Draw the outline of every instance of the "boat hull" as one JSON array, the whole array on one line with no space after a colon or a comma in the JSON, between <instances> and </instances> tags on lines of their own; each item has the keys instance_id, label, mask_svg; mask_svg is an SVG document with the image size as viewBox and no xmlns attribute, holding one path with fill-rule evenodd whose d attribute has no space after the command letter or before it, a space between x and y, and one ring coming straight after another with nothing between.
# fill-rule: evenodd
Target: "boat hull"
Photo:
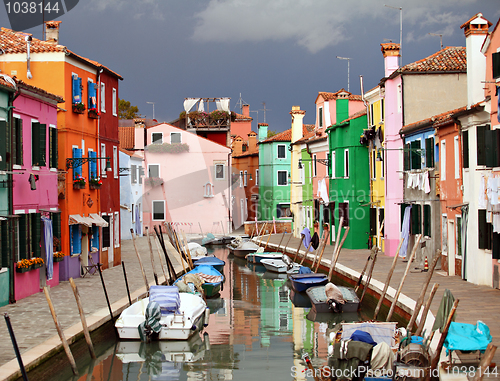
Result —
<instances>
[{"instance_id":1,"label":"boat hull","mask_svg":"<svg viewBox=\"0 0 500 381\"><path fill-rule=\"evenodd\" d=\"M205 264L200 264L197 266L195 268L187 273L187 274L191 274L196 275L201 273L202 274L219 277L222 279L216 282L205 282L201 285L205 295L208 298L212 298L218 296L221 290L224 279L224 275L212 266ZM180 281L184 278L185 274L174 282L174 284Z\"/></svg>"},{"instance_id":2,"label":"boat hull","mask_svg":"<svg viewBox=\"0 0 500 381\"><path fill-rule=\"evenodd\" d=\"M306 292L307 295L311 301L312 308L318 313L324 313L328 312L333 313L335 312L329 306L325 292L325 286L310 287ZM346 302L342 307L342 313L356 312L358 310L360 301L353 289L349 287L337 286L341 291Z\"/></svg>"},{"instance_id":3,"label":"boat hull","mask_svg":"<svg viewBox=\"0 0 500 381\"><path fill-rule=\"evenodd\" d=\"M181 302L180 312L164 315L160 318L160 323L162 327L159 334L158 340L188 340L194 333L203 329L205 314L209 314L209 310L206 308L206 304L200 296L184 293L180 293ZM138 326L144 321L145 311L149 302L149 298L145 298L136 302L131 306L124 310L117 320L115 324L120 340L140 340L140 338Z\"/></svg>"},{"instance_id":4,"label":"boat hull","mask_svg":"<svg viewBox=\"0 0 500 381\"><path fill-rule=\"evenodd\" d=\"M325 285L328 281L328 277L324 274L311 273L307 274L294 274L289 277L291 284L292 288L297 292L304 292L311 287Z\"/></svg>"},{"instance_id":5,"label":"boat hull","mask_svg":"<svg viewBox=\"0 0 500 381\"><path fill-rule=\"evenodd\" d=\"M224 268L225 262L226 261L224 261L213 256L214 257L207 257L198 259L195 263L194 262L195 267L201 265L207 265L211 266L217 270L218 271L222 273Z\"/></svg>"},{"instance_id":6,"label":"boat hull","mask_svg":"<svg viewBox=\"0 0 500 381\"><path fill-rule=\"evenodd\" d=\"M251 253L246 256L247 261L251 263L260 264L263 259L280 259L282 258L282 254L272 253Z\"/></svg>"}]
</instances>

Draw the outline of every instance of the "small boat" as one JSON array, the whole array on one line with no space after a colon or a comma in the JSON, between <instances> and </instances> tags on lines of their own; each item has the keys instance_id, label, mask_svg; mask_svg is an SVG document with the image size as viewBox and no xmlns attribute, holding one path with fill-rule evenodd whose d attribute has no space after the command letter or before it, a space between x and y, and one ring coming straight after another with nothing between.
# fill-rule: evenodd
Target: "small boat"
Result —
<instances>
[{"instance_id":1,"label":"small boat","mask_svg":"<svg viewBox=\"0 0 500 381\"><path fill-rule=\"evenodd\" d=\"M234 238L235 237L228 236L216 237L212 234L210 232L207 236L202 239L202 245L206 246L225 245L231 242Z\"/></svg>"},{"instance_id":2,"label":"small boat","mask_svg":"<svg viewBox=\"0 0 500 381\"><path fill-rule=\"evenodd\" d=\"M225 261L218 258L214 256L208 256L196 260L194 263L194 266L206 265L214 267L219 272L223 273L223 269L225 265Z\"/></svg>"},{"instance_id":3,"label":"small boat","mask_svg":"<svg viewBox=\"0 0 500 381\"><path fill-rule=\"evenodd\" d=\"M251 263L260 264L262 259L281 259L283 254L279 253L265 252L260 253L258 252L254 252L256 253L251 253L246 256L247 261Z\"/></svg>"},{"instance_id":4,"label":"small boat","mask_svg":"<svg viewBox=\"0 0 500 381\"><path fill-rule=\"evenodd\" d=\"M311 301L313 311L314 309L317 313L348 312L356 312L358 309L360 301L353 288L350 287L336 286L338 290L342 293L343 301L338 301L336 302L327 296L325 291L326 285L312 287L306 290L306 293ZM332 309L332 300L335 304L335 308Z\"/></svg>"},{"instance_id":5,"label":"small boat","mask_svg":"<svg viewBox=\"0 0 500 381\"><path fill-rule=\"evenodd\" d=\"M298 273L301 266L295 263L288 265L282 260L284 259L262 259L260 264L264 265L267 270L272 272L290 274L294 274Z\"/></svg>"},{"instance_id":6,"label":"small boat","mask_svg":"<svg viewBox=\"0 0 500 381\"><path fill-rule=\"evenodd\" d=\"M205 264L201 264L177 279L174 283L174 285L182 280L189 274L195 275L203 281L204 281L201 286L206 297L210 298L218 295L221 290L224 277L220 272L213 267ZM193 292L195 291L193 286Z\"/></svg>"},{"instance_id":7,"label":"small boat","mask_svg":"<svg viewBox=\"0 0 500 381\"><path fill-rule=\"evenodd\" d=\"M202 329L208 324L210 312L203 298L197 295L186 293L179 293L177 287L167 286L150 286L150 296L139 300L124 310L116 321L115 326L121 340L141 340L140 327L147 321L148 325L152 324L152 319L160 331L156 332L158 340L187 340L196 332ZM150 311L153 304L159 305L161 313L149 316ZM170 303L172 297L176 301L174 304ZM167 297L167 302L161 298ZM150 304L150 299L155 302Z\"/></svg>"},{"instance_id":8,"label":"small boat","mask_svg":"<svg viewBox=\"0 0 500 381\"><path fill-rule=\"evenodd\" d=\"M259 249L259 245L258 245L251 241L246 241L248 242L243 242L241 245L234 249L232 249L232 252L235 257L241 258L245 258L247 254L253 253L257 251Z\"/></svg>"},{"instance_id":9,"label":"small boat","mask_svg":"<svg viewBox=\"0 0 500 381\"><path fill-rule=\"evenodd\" d=\"M309 298L303 293L298 293L293 290L290 290L289 297L291 301L295 307L304 308L309 308L311 307L311 303Z\"/></svg>"},{"instance_id":10,"label":"small boat","mask_svg":"<svg viewBox=\"0 0 500 381\"><path fill-rule=\"evenodd\" d=\"M328 282L328 278L326 274L316 273L310 273L306 274L293 274L288 277L291 283L292 288L297 292L305 292L308 288L316 286L324 285Z\"/></svg>"}]
</instances>

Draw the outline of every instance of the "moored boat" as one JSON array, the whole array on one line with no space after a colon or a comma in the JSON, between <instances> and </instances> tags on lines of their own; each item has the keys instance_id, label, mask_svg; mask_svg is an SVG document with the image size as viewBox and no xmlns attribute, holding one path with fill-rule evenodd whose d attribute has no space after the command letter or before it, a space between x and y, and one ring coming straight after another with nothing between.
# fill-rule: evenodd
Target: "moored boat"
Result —
<instances>
[{"instance_id":1,"label":"moored boat","mask_svg":"<svg viewBox=\"0 0 500 381\"><path fill-rule=\"evenodd\" d=\"M353 288L340 286L336 286L342 295L342 300L336 300L331 297L327 297L325 290L326 285L319 286L311 287L305 291L311 301L312 309L318 313L349 312L356 312L358 309L360 301ZM333 303L336 303L333 309L331 308Z\"/></svg>"},{"instance_id":2,"label":"moored boat","mask_svg":"<svg viewBox=\"0 0 500 381\"><path fill-rule=\"evenodd\" d=\"M234 256L240 258L245 258L247 254L254 253L259 249L259 245L258 245L251 241L248 241L244 242L236 248L232 249L231 250Z\"/></svg>"},{"instance_id":3,"label":"moored boat","mask_svg":"<svg viewBox=\"0 0 500 381\"><path fill-rule=\"evenodd\" d=\"M278 273L294 274L298 273L301 266L295 263L291 265L287 265L282 259L262 259L260 264L264 265L267 270L270 271Z\"/></svg>"},{"instance_id":4,"label":"moored boat","mask_svg":"<svg viewBox=\"0 0 500 381\"><path fill-rule=\"evenodd\" d=\"M223 273L223 269L225 264L225 261L218 258L214 256L207 256L209 257L205 257L201 258L194 262L195 267L198 266L202 265L206 265L214 267L219 272Z\"/></svg>"},{"instance_id":5,"label":"moored boat","mask_svg":"<svg viewBox=\"0 0 500 381\"><path fill-rule=\"evenodd\" d=\"M292 288L297 292L305 292L308 288L316 286L324 285L328 282L328 278L326 274L316 273L309 273L305 274L293 274L288 277L291 283Z\"/></svg>"},{"instance_id":6,"label":"moored boat","mask_svg":"<svg viewBox=\"0 0 500 381\"><path fill-rule=\"evenodd\" d=\"M251 263L260 264L262 259L281 259L283 254L279 253L265 252L260 253L258 252L254 252L256 253L251 253L246 256L247 261Z\"/></svg>"},{"instance_id":7,"label":"moored boat","mask_svg":"<svg viewBox=\"0 0 500 381\"><path fill-rule=\"evenodd\" d=\"M185 277L191 274L196 276L203 281L204 281L201 285L204 293L207 298L211 298L217 296L221 290L224 279L224 275L217 270L213 267L205 264L201 264L177 279L174 283L174 285L179 282L183 281ZM193 289L194 292L194 286Z\"/></svg>"}]
</instances>

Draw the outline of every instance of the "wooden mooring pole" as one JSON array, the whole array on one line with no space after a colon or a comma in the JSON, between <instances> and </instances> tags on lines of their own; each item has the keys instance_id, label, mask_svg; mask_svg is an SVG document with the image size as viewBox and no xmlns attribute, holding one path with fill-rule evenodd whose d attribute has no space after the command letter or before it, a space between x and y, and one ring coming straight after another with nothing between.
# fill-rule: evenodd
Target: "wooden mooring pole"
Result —
<instances>
[{"instance_id":1,"label":"wooden mooring pole","mask_svg":"<svg viewBox=\"0 0 500 381\"><path fill-rule=\"evenodd\" d=\"M21 372L24 381L28 381L28 377L22 359L17 342L11 323L9 315L6 313L4 313L4 316L8 329L14 349L16 356Z\"/></svg>"},{"instance_id":2,"label":"wooden mooring pole","mask_svg":"<svg viewBox=\"0 0 500 381\"><path fill-rule=\"evenodd\" d=\"M69 282L72 288L75 298L79 312L80 317L85 338L92 359L96 359L96 357L93 346L86 320L78 290L73 278L69 277Z\"/></svg>"},{"instance_id":3,"label":"wooden mooring pole","mask_svg":"<svg viewBox=\"0 0 500 381\"><path fill-rule=\"evenodd\" d=\"M130 229L132 237L134 249L135 249L135 252L138 259L142 274L144 282L145 282L146 290L148 293L149 291L149 284L147 280L146 274L142 263L142 260L137 248L135 234L133 230L134 229Z\"/></svg>"},{"instance_id":4,"label":"wooden mooring pole","mask_svg":"<svg viewBox=\"0 0 500 381\"><path fill-rule=\"evenodd\" d=\"M420 336L423 330L427 316L430 306L439 286L439 284L435 283L437 284L434 284L423 310L421 319L417 330L414 335Z\"/></svg>"},{"instance_id":5,"label":"wooden mooring pole","mask_svg":"<svg viewBox=\"0 0 500 381\"><path fill-rule=\"evenodd\" d=\"M158 276L156 272L154 259L153 250L150 238L148 227L146 225L145 229L148 243L148 245L150 252L150 258L152 266L153 273L156 285L159 285L158 278Z\"/></svg>"}]
</instances>

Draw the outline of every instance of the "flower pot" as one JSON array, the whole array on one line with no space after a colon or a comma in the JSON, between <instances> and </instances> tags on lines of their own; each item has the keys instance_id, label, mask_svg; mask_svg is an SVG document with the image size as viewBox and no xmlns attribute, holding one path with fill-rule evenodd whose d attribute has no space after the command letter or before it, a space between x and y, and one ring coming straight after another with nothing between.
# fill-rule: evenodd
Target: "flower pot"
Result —
<instances>
[{"instance_id":1,"label":"flower pot","mask_svg":"<svg viewBox=\"0 0 500 381\"><path fill-rule=\"evenodd\" d=\"M100 117L100 116L97 111L89 110L88 113L88 117L92 119L99 119Z\"/></svg>"},{"instance_id":2,"label":"flower pot","mask_svg":"<svg viewBox=\"0 0 500 381\"><path fill-rule=\"evenodd\" d=\"M20 267L22 268L16 267L16 272L20 273L24 273L31 270L31 267L25 268L27 267Z\"/></svg>"},{"instance_id":3,"label":"flower pot","mask_svg":"<svg viewBox=\"0 0 500 381\"><path fill-rule=\"evenodd\" d=\"M62 262L64 259L64 257L55 257L54 255L53 260L53 262Z\"/></svg>"},{"instance_id":4,"label":"flower pot","mask_svg":"<svg viewBox=\"0 0 500 381\"><path fill-rule=\"evenodd\" d=\"M85 189L85 184L77 183L73 183L73 188L76 189Z\"/></svg>"},{"instance_id":5,"label":"flower pot","mask_svg":"<svg viewBox=\"0 0 500 381\"><path fill-rule=\"evenodd\" d=\"M79 114L83 114L85 110L84 108L80 108L74 105L72 107L72 111L75 113Z\"/></svg>"},{"instance_id":6,"label":"flower pot","mask_svg":"<svg viewBox=\"0 0 500 381\"><path fill-rule=\"evenodd\" d=\"M41 263L35 263L33 264L32 265L32 269L35 269L40 268L44 265Z\"/></svg>"},{"instance_id":7,"label":"flower pot","mask_svg":"<svg viewBox=\"0 0 500 381\"><path fill-rule=\"evenodd\" d=\"M102 184L95 184L89 183L89 189L100 189L101 185Z\"/></svg>"}]
</instances>

